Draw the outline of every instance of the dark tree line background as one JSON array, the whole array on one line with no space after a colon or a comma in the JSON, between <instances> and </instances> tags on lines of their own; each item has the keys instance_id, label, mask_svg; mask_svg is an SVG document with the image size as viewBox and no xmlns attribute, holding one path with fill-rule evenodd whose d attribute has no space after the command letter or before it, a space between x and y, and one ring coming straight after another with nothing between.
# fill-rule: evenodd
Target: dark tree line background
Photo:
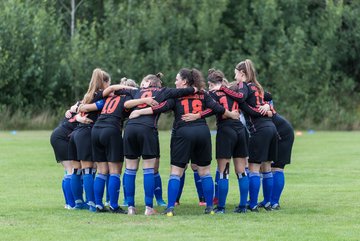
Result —
<instances>
[{"instance_id":1,"label":"dark tree line background","mask_svg":"<svg viewBox=\"0 0 360 241\"><path fill-rule=\"evenodd\" d=\"M234 66L246 58L253 59L259 79L266 90L272 92L277 110L291 121L296 128L345 129L360 129L360 1L340 0L150 0L44 0L40 1L20 0L2 0L0 4L0 112L2 116L0 128L13 128L32 127L23 123L36 119L49 120L50 124L42 123L43 128L52 127L51 118L58 120L66 108L84 95L94 68L101 67L112 75L112 84L117 82L124 76L140 81L145 74L161 72L165 74L165 84L172 87L177 71L183 67L194 67L202 70L205 76L209 68L213 67L223 70L229 80L233 79Z\"/></svg>"}]
</instances>

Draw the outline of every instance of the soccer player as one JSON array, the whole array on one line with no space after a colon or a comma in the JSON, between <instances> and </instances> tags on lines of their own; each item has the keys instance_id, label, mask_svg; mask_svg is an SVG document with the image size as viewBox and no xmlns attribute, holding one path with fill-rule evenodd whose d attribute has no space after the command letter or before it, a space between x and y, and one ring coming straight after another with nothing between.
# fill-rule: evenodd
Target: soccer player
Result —
<instances>
[{"instance_id":1,"label":"soccer player","mask_svg":"<svg viewBox=\"0 0 360 241\"><path fill-rule=\"evenodd\" d=\"M72 162L74 170L71 180L71 185L76 204L75 209L83 209L87 207L82 200L81 175L82 173L84 187L89 211L96 212L94 193L93 166L91 139L91 129L99 114L99 111L91 111L80 114L90 119L86 123L82 123L77 126L72 134L73 140L71 147L71 152L76 154L76 160ZM82 104L96 103L103 99L103 90L110 85L110 77L108 73L99 68L94 69L87 93L83 97Z\"/></svg>"},{"instance_id":2,"label":"soccer player","mask_svg":"<svg viewBox=\"0 0 360 241\"><path fill-rule=\"evenodd\" d=\"M271 95L270 93L265 93L265 100L270 101L273 114L272 119L276 127L278 135L278 159L271 164L273 177L273 188L270 202L272 209L276 210L280 209L280 200L281 194L285 185L285 177L284 172L285 166L291 162L291 156L292 148L294 140L294 130L292 126L289 121L282 116L276 112L273 106ZM265 200L261 202L260 201L259 206L263 206L266 204Z\"/></svg>"},{"instance_id":3,"label":"soccer player","mask_svg":"<svg viewBox=\"0 0 360 241\"><path fill-rule=\"evenodd\" d=\"M263 206L267 210L272 210L270 201L272 193L273 183L273 178L271 170L271 161L277 161L277 133L276 128L270 117L266 116L259 117L251 116L247 111L244 114L250 132L249 145L249 167L250 171L249 176L249 185L250 203L248 207L251 211L258 212L258 197L260 186L260 166L262 166L264 201L267 203ZM250 108L256 108L265 104L263 88L257 80L254 66L251 60L247 59L237 64L235 68L235 78L239 86L246 83L249 88L249 92L246 101ZM222 87L221 89L226 93L231 95L233 94L231 90Z\"/></svg>"},{"instance_id":4,"label":"soccer player","mask_svg":"<svg viewBox=\"0 0 360 241\"><path fill-rule=\"evenodd\" d=\"M65 200L65 209L71 209L75 207L75 203L73 195L71 191L71 187L70 183L72 172L71 158L69 156L69 151L68 153L70 139L70 135L77 125L79 123L75 119L75 114L71 113L67 110L66 116L54 130L51 135L50 142L53 148L56 160L59 164L60 162L64 168L65 173L64 177L62 181L62 187Z\"/></svg>"},{"instance_id":5,"label":"soccer player","mask_svg":"<svg viewBox=\"0 0 360 241\"><path fill-rule=\"evenodd\" d=\"M209 129L204 119L187 122L181 119L183 114L192 113L197 113L203 111L208 108L212 109L215 113L220 113L233 118L238 118L238 114L234 117L234 113L227 111L220 105L213 100L203 89L205 85L201 72L195 69L187 69L185 68L180 70L176 77L175 86L179 89L186 88L193 86L200 90L198 93L189 95L179 98L173 99L169 99L155 107L138 110L132 112L129 118L136 118L133 120L140 118L144 115L152 115L173 109L175 116L173 127L174 128L171 143L171 172L168 187L168 205L164 213L168 216L174 216L174 208L180 185L180 179L188 162L191 158L192 163L197 165L207 206L205 210L205 214L213 214L213 202L214 184L210 173L211 155L211 138Z\"/></svg>"},{"instance_id":6,"label":"soccer player","mask_svg":"<svg viewBox=\"0 0 360 241\"><path fill-rule=\"evenodd\" d=\"M126 167L124 180L126 188L125 188L127 203L128 201L128 214L132 215L136 214L134 197L135 195L135 180L139 162L139 157L141 156L143 160L144 190L145 196L145 215L153 215L157 212L153 208L154 187L155 187L154 171L156 159L159 155L160 150L159 147L157 125L159 114L152 114L154 115L143 116L128 121L124 131L124 152L126 159ZM157 75L146 75L142 81L140 90L130 93L135 98L126 102L124 106L129 109L134 108L136 111L148 107L149 105L143 103L141 99L149 97L154 97L156 101L160 102L168 98L182 96L193 93L197 90L193 88L188 88L181 90L166 88L161 88L161 82L162 74L158 73Z\"/></svg>"},{"instance_id":7,"label":"soccer player","mask_svg":"<svg viewBox=\"0 0 360 241\"><path fill-rule=\"evenodd\" d=\"M119 89L137 89L120 84L107 87L102 93L102 97L106 98L105 104L100 106L95 104L82 104L74 111L87 112L100 110L101 114L94 125L91 132L91 136L93 155L93 159L96 161L98 172L95 178L94 185L94 193L96 208L96 212L104 212L109 210L104 208L102 201L105 186L110 171L109 183L108 187L109 191L110 207L110 211L113 213L126 213L118 205L118 201L120 186L120 176L123 162L122 139L121 131L124 118L128 116L127 111L125 111L123 105L126 100L129 99L126 95L119 95Z\"/></svg>"}]
</instances>

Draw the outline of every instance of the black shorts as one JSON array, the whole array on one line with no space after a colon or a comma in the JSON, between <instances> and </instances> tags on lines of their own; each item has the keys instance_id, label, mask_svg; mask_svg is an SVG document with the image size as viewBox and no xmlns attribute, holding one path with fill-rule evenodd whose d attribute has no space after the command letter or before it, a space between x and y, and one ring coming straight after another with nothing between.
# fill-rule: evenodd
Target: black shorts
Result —
<instances>
[{"instance_id":1,"label":"black shorts","mask_svg":"<svg viewBox=\"0 0 360 241\"><path fill-rule=\"evenodd\" d=\"M249 163L257 163L259 164L263 162L270 161L277 161L277 151L278 137L277 132L275 126L267 126L259 128L256 132L252 132L249 141Z\"/></svg>"},{"instance_id":2,"label":"black shorts","mask_svg":"<svg viewBox=\"0 0 360 241\"><path fill-rule=\"evenodd\" d=\"M110 127L93 127L91 135L92 144L93 156L94 161L99 162L124 162L123 143L122 134L120 128Z\"/></svg>"},{"instance_id":3,"label":"black shorts","mask_svg":"<svg viewBox=\"0 0 360 241\"><path fill-rule=\"evenodd\" d=\"M69 149L70 135L72 131L68 129L61 126L58 126L52 133L50 138L50 142L53 148L55 156L57 162L72 160L69 155Z\"/></svg>"},{"instance_id":4,"label":"black shorts","mask_svg":"<svg viewBox=\"0 0 360 241\"><path fill-rule=\"evenodd\" d=\"M69 146L68 151L68 155L70 159L70 160L79 161L77 157L77 153L76 146L74 138L74 130L70 135Z\"/></svg>"},{"instance_id":5,"label":"black shorts","mask_svg":"<svg viewBox=\"0 0 360 241\"><path fill-rule=\"evenodd\" d=\"M211 137L209 129L207 125L188 125L180 128L173 132L171 143L171 164L179 167L184 168L191 158L191 163L195 164L199 166L207 166L211 164L212 156L212 152Z\"/></svg>"},{"instance_id":6,"label":"black shorts","mask_svg":"<svg viewBox=\"0 0 360 241\"><path fill-rule=\"evenodd\" d=\"M158 131L155 129L147 126L141 125L134 124L130 125L127 125L124 131L124 155L129 159L136 159L141 156L145 159L149 159L158 157L160 149L159 148Z\"/></svg>"},{"instance_id":7,"label":"black shorts","mask_svg":"<svg viewBox=\"0 0 360 241\"><path fill-rule=\"evenodd\" d=\"M91 133L92 127L88 126L84 126L82 127L78 127L74 132L74 144L75 144L77 160L86 161L93 161L92 152Z\"/></svg>"},{"instance_id":8,"label":"black shorts","mask_svg":"<svg viewBox=\"0 0 360 241\"><path fill-rule=\"evenodd\" d=\"M279 139L278 142L278 156L277 160L273 163L272 162L272 167L275 167L282 168L286 165L291 163L291 156L292 148L294 141L294 132L293 128L289 122L284 118L277 114L276 122L275 120L274 123L277 129Z\"/></svg>"},{"instance_id":9,"label":"black shorts","mask_svg":"<svg viewBox=\"0 0 360 241\"><path fill-rule=\"evenodd\" d=\"M226 125L218 127L216 138L216 159L230 159L231 157L236 158L244 158L249 155L248 150L248 135L247 131L243 125L235 126Z\"/></svg>"}]
</instances>

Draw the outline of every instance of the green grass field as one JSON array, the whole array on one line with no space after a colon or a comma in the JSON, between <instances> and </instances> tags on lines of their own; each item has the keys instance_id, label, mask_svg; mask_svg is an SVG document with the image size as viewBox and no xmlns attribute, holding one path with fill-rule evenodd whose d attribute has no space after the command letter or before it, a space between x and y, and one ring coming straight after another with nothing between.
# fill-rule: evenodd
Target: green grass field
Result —
<instances>
[{"instance_id":1,"label":"green grass field","mask_svg":"<svg viewBox=\"0 0 360 241\"><path fill-rule=\"evenodd\" d=\"M133 216L91 213L87 211L65 210L61 188L62 168L55 162L52 149L49 143L50 131L21 131L14 135L9 132L0 132L0 240L236 240L360 240L360 132L317 132L313 134L306 133L296 137L293 152L292 164L286 168L286 185L282 198L280 211L240 214L233 214L232 210L238 202L238 189L234 172L230 176L230 187L227 204L227 215L203 215L203 207L197 206L197 197L193 181L192 172L188 171L181 204L176 210L176 217L157 216L147 217L143 215L142 170L138 174L137 181L136 200L140 215ZM167 182L169 171L169 132L160 132L162 162L161 171L165 201ZM211 172L215 173L215 161Z\"/></svg>"}]
</instances>

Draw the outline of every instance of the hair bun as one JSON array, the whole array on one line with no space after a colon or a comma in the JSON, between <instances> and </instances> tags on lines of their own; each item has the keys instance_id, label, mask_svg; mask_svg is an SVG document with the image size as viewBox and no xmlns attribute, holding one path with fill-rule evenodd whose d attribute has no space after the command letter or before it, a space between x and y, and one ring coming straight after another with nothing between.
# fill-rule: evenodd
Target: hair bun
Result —
<instances>
[{"instance_id":1,"label":"hair bun","mask_svg":"<svg viewBox=\"0 0 360 241\"><path fill-rule=\"evenodd\" d=\"M156 74L156 77L160 79L164 76L164 74L160 72Z\"/></svg>"},{"instance_id":2,"label":"hair bun","mask_svg":"<svg viewBox=\"0 0 360 241\"><path fill-rule=\"evenodd\" d=\"M208 74L211 74L215 72L216 70L214 68L211 68L208 70Z\"/></svg>"}]
</instances>

